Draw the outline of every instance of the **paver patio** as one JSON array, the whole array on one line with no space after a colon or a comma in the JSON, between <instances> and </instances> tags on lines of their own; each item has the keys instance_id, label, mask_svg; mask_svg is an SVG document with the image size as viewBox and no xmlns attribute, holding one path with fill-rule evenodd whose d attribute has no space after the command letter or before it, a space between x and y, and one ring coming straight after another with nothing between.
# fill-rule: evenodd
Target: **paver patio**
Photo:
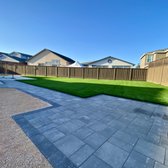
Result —
<instances>
[{"instance_id":1,"label":"paver patio","mask_svg":"<svg viewBox=\"0 0 168 168\"><path fill-rule=\"evenodd\" d=\"M101 95L85 99L80 98L54 91L13 81L5 81L5 86L11 88L15 88L32 95L51 104L52 106L43 109L21 114L13 115L13 118L31 140L45 157L53 167L60 168L141 168L163 168L168 167L168 117L168 107L159 105L141 102L120 98L105 95Z\"/></svg>"}]
</instances>

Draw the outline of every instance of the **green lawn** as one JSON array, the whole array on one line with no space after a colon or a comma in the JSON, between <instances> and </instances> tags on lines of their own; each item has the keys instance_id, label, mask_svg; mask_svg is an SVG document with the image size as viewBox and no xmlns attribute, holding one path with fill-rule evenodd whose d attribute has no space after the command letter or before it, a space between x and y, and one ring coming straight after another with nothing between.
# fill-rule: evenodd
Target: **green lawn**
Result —
<instances>
[{"instance_id":1,"label":"green lawn","mask_svg":"<svg viewBox=\"0 0 168 168\"><path fill-rule=\"evenodd\" d=\"M97 95L100 94L104 94L122 97L138 100L143 101L161 104L166 105L168 105L168 87L163 86L151 83L139 81L129 81L111 80L107 80L85 79L67 78L45 77L33 77L37 79L35 80L22 80L22 82L54 90L66 93L84 98Z\"/></svg>"}]
</instances>

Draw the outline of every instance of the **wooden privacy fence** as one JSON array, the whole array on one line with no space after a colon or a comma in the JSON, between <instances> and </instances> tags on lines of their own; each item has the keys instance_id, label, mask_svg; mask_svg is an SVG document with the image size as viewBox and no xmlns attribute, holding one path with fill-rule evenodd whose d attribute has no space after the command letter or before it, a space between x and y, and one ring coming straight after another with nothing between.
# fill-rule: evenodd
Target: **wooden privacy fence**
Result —
<instances>
[{"instance_id":1,"label":"wooden privacy fence","mask_svg":"<svg viewBox=\"0 0 168 168\"><path fill-rule=\"evenodd\" d=\"M37 75L44 76L50 76L61 77L78 78L82 78L101 79L120 80L133 80L146 81L147 74L147 70L146 69L142 69L118 68L89 68L83 67L85 68L65 67L45 66L32 66L15 64L15 65L0 63L0 73L13 74L28 75L39 76Z\"/></svg>"},{"instance_id":2,"label":"wooden privacy fence","mask_svg":"<svg viewBox=\"0 0 168 168\"><path fill-rule=\"evenodd\" d=\"M0 61L0 75L2 75L7 74L5 75L10 74L10 75L13 74L17 74L16 71L17 66L20 65L18 66L23 66L26 64L22 63L18 63L8 62L4 62Z\"/></svg>"},{"instance_id":3,"label":"wooden privacy fence","mask_svg":"<svg viewBox=\"0 0 168 168\"><path fill-rule=\"evenodd\" d=\"M167 85L168 87L168 58L163 58L165 59L161 59L150 63L149 65L147 77L147 81L150 82L156 83L158 84Z\"/></svg>"}]
</instances>

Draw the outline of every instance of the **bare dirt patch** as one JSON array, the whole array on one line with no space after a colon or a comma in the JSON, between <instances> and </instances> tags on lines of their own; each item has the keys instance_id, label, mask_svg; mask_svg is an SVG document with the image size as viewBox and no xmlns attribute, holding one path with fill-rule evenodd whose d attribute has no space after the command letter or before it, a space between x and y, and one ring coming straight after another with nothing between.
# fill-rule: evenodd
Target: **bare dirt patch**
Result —
<instances>
[{"instance_id":1,"label":"bare dirt patch","mask_svg":"<svg viewBox=\"0 0 168 168\"><path fill-rule=\"evenodd\" d=\"M24 93L15 89L4 88L0 88L0 167L7 168L17 168L15 167L22 168L37 168L35 167L42 168L47 168L51 167L47 160L44 157L38 150L31 141L23 132L20 128L11 117L13 115L25 112L31 111L49 106L49 104L34 97L30 95Z\"/></svg>"}]
</instances>

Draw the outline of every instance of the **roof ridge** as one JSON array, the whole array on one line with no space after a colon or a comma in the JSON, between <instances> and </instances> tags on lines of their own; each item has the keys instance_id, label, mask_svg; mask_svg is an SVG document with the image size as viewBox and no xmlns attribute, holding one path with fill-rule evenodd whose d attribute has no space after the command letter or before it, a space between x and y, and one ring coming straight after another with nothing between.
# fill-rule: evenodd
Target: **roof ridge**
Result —
<instances>
[{"instance_id":1,"label":"roof ridge","mask_svg":"<svg viewBox=\"0 0 168 168\"><path fill-rule=\"evenodd\" d=\"M14 51L8 54L11 55L13 53L18 53L24 55L31 56L32 58L32 55L25 53Z\"/></svg>"},{"instance_id":2,"label":"roof ridge","mask_svg":"<svg viewBox=\"0 0 168 168\"><path fill-rule=\"evenodd\" d=\"M90 62L86 62L82 64L91 64L96 62L101 61L108 58L116 59L130 64L134 65L136 64L123 60L122 59L111 56L106 56L108 57L105 57L101 59Z\"/></svg>"},{"instance_id":3,"label":"roof ridge","mask_svg":"<svg viewBox=\"0 0 168 168\"><path fill-rule=\"evenodd\" d=\"M143 55L139 58L141 59L147 54L151 54L149 53L153 54L161 52L168 52L168 48L164 48L166 49L160 49L152 51L147 52L142 54Z\"/></svg>"},{"instance_id":4,"label":"roof ridge","mask_svg":"<svg viewBox=\"0 0 168 168\"><path fill-rule=\"evenodd\" d=\"M44 51L48 51L53 53L53 54L57 55L62 58L69 62L73 63L76 62L72 59L68 57L56 52L46 48L45 48L33 56L29 59L27 61L31 60L33 58L39 54Z\"/></svg>"}]
</instances>

